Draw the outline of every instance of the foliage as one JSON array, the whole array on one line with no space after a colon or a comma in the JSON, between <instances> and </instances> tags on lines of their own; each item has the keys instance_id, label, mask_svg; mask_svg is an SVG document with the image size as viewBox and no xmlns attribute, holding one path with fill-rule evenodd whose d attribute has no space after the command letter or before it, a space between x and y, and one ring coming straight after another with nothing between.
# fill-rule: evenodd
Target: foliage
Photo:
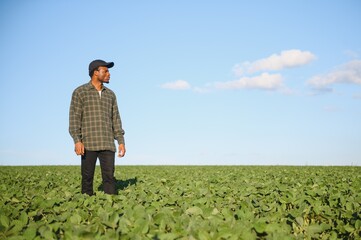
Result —
<instances>
[{"instance_id":1,"label":"foliage","mask_svg":"<svg viewBox=\"0 0 361 240\"><path fill-rule=\"evenodd\" d=\"M0 239L157 239L161 240L174 239L352 239L361 238L361 167L301 167L279 166L116 166L116 172L118 195L106 195L101 190L100 168L96 168L95 187L99 186L95 196L90 197L80 193L80 166L51 166L9 167L1 166L0 171Z\"/></svg>"}]
</instances>

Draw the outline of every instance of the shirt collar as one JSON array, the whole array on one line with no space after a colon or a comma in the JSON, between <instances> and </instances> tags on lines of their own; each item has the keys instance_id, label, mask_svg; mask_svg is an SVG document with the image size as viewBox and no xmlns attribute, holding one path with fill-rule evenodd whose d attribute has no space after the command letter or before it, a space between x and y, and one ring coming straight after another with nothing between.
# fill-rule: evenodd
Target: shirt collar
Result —
<instances>
[{"instance_id":1,"label":"shirt collar","mask_svg":"<svg viewBox=\"0 0 361 240\"><path fill-rule=\"evenodd\" d=\"M92 85L91 81L91 79L87 85L88 89L90 90L91 89L95 89L96 91L96 88ZM104 83L103 86L102 91L104 91L108 88L104 86Z\"/></svg>"}]
</instances>

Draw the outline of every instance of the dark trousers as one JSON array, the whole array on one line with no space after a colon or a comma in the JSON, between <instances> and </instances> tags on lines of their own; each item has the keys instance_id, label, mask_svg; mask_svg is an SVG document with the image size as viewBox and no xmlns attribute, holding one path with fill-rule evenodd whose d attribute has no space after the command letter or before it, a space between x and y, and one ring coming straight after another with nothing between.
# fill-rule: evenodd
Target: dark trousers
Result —
<instances>
[{"instance_id":1,"label":"dark trousers","mask_svg":"<svg viewBox=\"0 0 361 240\"><path fill-rule=\"evenodd\" d=\"M90 195L94 195L93 188L93 181L97 158L99 158L100 164L103 183L103 188L105 193L110 194L116 194L116 185L114 176L115 164L115 153L111 151L91 151L85 150L85 154L81 158L81 164L82 186L82 193Z\"/></svg>"}]
</instances>

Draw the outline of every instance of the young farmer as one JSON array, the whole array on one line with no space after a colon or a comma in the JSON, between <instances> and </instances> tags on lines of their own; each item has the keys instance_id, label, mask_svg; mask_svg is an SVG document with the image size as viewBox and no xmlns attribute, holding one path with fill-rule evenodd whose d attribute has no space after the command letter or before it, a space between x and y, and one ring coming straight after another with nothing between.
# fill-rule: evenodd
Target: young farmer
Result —
<instances>
[{"instance_id":1,"label":"young farmer","mask_svg":"<svg viewBox=\"0 0 361 240\"><path fill-rule=\"evenodd\" d=\"M118 108L115 93L103 85L110 82L110 74L108 69L114 66L114 62L106 62L102 60L94 60L89 65L89 74L91 81L75 89L72 95L69 117L69 132L75 144L75 153L81 156L82 193L93 195L93 182L94 174L97 158L99 158L101 169L104 191L106 194L115 194L116 190L114 174L115 156L116 148L114 140L118 141L118 156L123 157L126 151L124 141L124 133Z\"/></svg>"}]
</instances>

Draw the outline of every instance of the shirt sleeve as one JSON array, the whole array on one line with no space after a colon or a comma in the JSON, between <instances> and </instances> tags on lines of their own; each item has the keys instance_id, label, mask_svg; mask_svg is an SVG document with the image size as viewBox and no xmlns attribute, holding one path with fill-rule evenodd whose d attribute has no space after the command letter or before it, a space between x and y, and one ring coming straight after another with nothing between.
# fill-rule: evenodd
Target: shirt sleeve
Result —
<instances>
[{"instance_id":1,"label":"shirt sleeve","mask_svg":"<svg viewBox=\"0 0 361 240\"><path fill-rule=\"evenodd\" d=\"M72 96L69 113L69 132L70 134L73 139L74 143L81 142L82 140L81 129L82 115L83 109L81 99L79 96L79 93L75 90L72 95Z\"/></svg>"},{"instance_id":2,"label":"shirt sleeve","mask_svg":"<svg viewBox=\"0 0 361 240\"><path fill-rule=\"evenodd\" d=\"M122 124L119 111L118 108L116 97L114 95L113 110L113 115L112 113L113 119L113 129L114 139L117 140L118 144L125 144L124 137L125 132L122 127Z\"/></svg>"}]
</instances>

